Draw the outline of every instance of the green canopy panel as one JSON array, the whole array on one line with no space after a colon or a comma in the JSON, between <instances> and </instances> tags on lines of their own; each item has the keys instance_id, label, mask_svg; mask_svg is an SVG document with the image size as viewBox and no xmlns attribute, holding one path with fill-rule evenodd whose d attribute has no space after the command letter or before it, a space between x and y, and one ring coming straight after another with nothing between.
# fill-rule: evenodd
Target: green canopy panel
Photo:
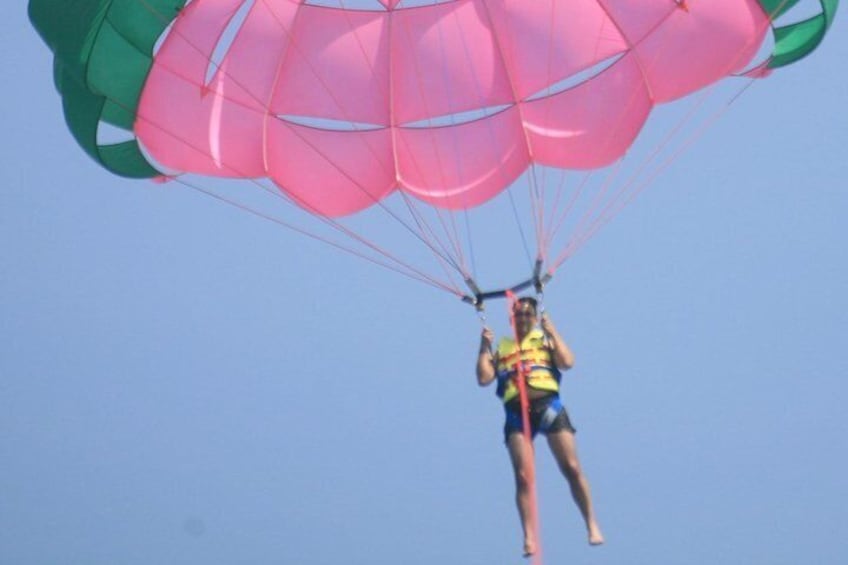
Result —
<instances>
[{"instance_id":1,"label":"green canopy panel","mask_svg":"<svg viewBox=\"0 0 848 565\"><path fill-rule=\"evenodd\" d=\"M55 55L54 75L56 86L62 97L66 122L74 137L85 151L107 169L119 175L136 178L158 177L161 173L148 163L135 140L114 144L100 144L97 140L98 125L103 121L131 133L141 92L152 64L154 45L188 0L30 0L28 9L31 22Z\"/></svg>"},{"instance_id":2,"label":"green canopy panel","mask_svg":"<svg viewBox=\"0 0 848 565\"><path fill-rule=\"evenodd\" d=\"M820 0L821 13L806 20L774 28L775 47L767 66L771 69L782 67L795 62L809 54L820 44L833 21L838 5L839 0ZM759 0L763 8L770 16L774 20L781 16L797 4L799 0Z\"/></svg>"}]
</instances>

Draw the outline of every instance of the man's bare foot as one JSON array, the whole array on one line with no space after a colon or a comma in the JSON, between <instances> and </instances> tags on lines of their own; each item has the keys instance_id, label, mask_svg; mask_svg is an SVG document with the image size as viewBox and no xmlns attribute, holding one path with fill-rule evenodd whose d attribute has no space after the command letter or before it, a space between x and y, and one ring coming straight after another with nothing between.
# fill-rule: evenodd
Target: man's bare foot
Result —
<instances>
[{"instance_id":1,"label":"man's bare foot","mask_svg":"<svg viewBox=\"0 0 848 565\"><path fill-rule=\"evenodd\" d=\"M593 546L602 545L605 541L600 529L595 523L589 526L588 536L588 540L589 544Z\"/></svg>"},{"instance_id":2,"label":"man's bare foot","mask_svg":"<svg viewBox=\"0 0 848 565\"><path fill-rule=\"evenodd\" d=\"M525 540L524 544L524 548L523 557L528 558L533 556L536 552L536 545L534 541L530 540Z\"/></svg>"}]
</instances>

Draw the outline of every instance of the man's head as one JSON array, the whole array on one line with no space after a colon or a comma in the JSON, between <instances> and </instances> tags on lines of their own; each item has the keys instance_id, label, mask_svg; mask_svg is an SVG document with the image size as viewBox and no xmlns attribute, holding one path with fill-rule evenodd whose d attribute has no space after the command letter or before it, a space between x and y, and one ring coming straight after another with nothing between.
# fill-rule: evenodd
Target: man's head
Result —
<instances>
[{"instance_id":1,"label":"man's head","mask_svg":"<svg viewBox=\"0 0 848 565\"><path fill-rule=\"evenodd\" d=\"M513 309L513 313L515 324L515 328L519 338L523 338L528 333L535 327L537 315L537 302L535 298L529 297L522 297L515 302Z\"/></svg>"}]
</instances>

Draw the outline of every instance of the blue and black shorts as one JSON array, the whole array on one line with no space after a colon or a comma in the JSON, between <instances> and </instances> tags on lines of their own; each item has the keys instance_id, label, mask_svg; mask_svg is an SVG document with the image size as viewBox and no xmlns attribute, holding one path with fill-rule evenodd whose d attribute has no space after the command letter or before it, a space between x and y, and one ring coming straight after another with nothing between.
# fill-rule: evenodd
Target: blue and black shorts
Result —
<instances>
[{"instance_id":1,"label":"blue and black shorts","mask_svg":"<svg viewBox=\"0 0 848 565\"><path fill-rule=\"evenodd\" d=\"M576 431L571 422L566 410L557 394L553 394L530 400L529 405L531 434L534 438L540 432L546 435L550 433L565 430L575 433ZM506 442L513 433L523 433L519 398L516 398L505 404L506 420L504 426L504 438Z\"/></svg>"}]
</instances>

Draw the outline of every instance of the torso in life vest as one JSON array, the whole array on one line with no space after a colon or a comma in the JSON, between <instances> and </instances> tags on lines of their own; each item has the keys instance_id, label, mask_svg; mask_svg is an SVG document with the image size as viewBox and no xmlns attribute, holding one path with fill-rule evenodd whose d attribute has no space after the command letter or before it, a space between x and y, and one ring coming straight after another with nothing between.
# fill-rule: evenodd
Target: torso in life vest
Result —
<instances>
[{"instance_id":1,"label":"torso in life vest","mask_svg":"<svg viewBox=\"0 0 848 565\"><path fill-rule=\"evenodd\" d=\"M519 359L524 363L528 386L534 389L555 392L559 391L560 372L555 365L552 355L543 331L539 329L533 329L522 340L520 350L513 338L502 338L497 349L497 362L496 373L498 381L497 393L505 403L517 397L519 393L514 379L517 374L517 366Z\"/></svg>"}]
</instances>

